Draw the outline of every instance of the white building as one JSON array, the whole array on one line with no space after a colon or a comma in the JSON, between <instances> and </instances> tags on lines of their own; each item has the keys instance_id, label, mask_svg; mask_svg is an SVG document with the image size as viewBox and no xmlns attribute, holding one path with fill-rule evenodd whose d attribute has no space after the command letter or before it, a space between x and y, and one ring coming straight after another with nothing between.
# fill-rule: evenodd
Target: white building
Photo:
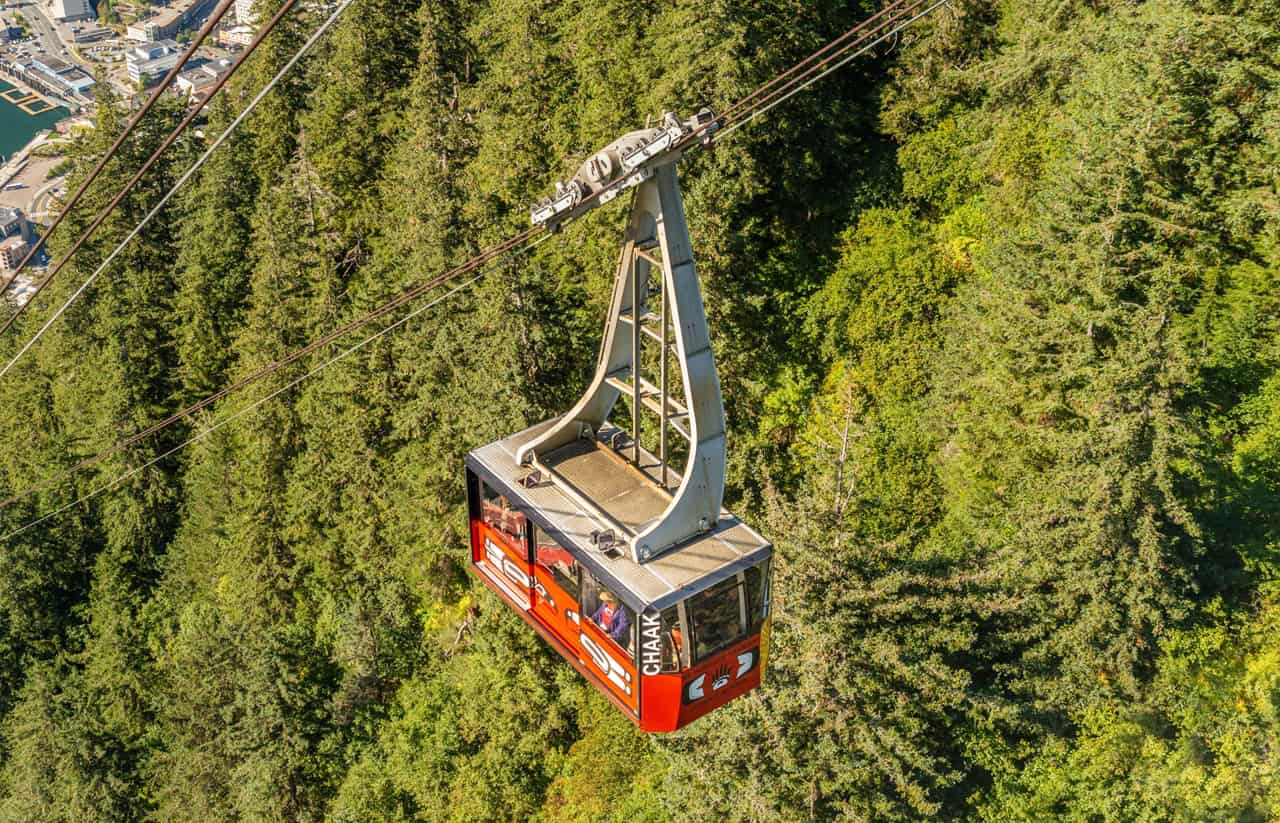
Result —
<instances>
[{"instance_id":1,"label":"white building","mask_svg":"<svg viewBox=\"0 0 1280 823\"><path fill-rule=\"evenodd\" d=\"M254 0L235 0L235 12L237 21L244 25L253 25L255 20L254 5Z\"/></svg>"},{"instance_id":2,"label":"white building","mask_svg":"<svg viewBox=\"0 0 1280 823\"><path fill-rule=\"evenodd\" d=\"M129 49L126 55L128 75L131 81L150 83L160 78L176 64L182 54L175 40L162 40Z\"/></svg>"},{"instance_id":3,"label":"white building","mask_svg":"<svg viewBox=\"0 0 1280 823\"><path fill-rule=\"evenodd\" d=\"M92 19L95 15L89 0L51 0L49 8L51 16L58 20L69 21Z\"/></svg>"}]
</instances>

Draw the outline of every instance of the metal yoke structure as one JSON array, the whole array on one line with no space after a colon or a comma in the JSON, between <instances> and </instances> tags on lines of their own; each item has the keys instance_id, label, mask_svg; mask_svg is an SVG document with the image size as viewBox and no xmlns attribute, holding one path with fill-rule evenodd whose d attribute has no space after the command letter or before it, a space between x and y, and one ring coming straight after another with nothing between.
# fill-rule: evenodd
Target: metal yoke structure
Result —
<instances>
[{"instance_id":1,"label":"metal yoke structure","mask_svg":"<svg viewBox=\"0 0 1280 823\"><path fill-rule=\"evenodd\" d=\"M603 548L619 536L627 543L632 559L640 564L715 526L722 508L726 466L725 425L723 403L675 167L676 155L665 164L649 166L653 172L638 185L622 249L597 369L588 389L578 403L544 433L518 450L517 461L544 473L575 500L619 532L616 536L606 533L598 543ZM593 438L605 427L611 412L621 396L629 398L632 418L629 444L613 444L620 455L631 451L630 462L672 497L662 516L634 530L624 526L538 459L578 438ZM675 431L688 441L688 460L674 490L668 480L668 431ZM658 417L658 465L644 465L641 445L642 409ZM657 384L644 376L644 339L658 344ZM668 362L674 359L681 373L682 402L670 395Z\"/></svg>"}]
</instances>

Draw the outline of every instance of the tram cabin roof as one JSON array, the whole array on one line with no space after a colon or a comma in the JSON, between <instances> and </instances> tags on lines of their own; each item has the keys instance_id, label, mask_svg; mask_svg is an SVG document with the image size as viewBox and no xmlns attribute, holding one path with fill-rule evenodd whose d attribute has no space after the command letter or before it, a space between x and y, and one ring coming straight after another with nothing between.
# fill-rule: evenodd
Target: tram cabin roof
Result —
<instances>
[{"instance_id":1,"label":"tram cabin roof","mask_svg":"<svg viewBox=\"0 0 1280 823\"><path fill-rule=\"evenodd\" d=\"M520 483L531 471L514 460L517 450L552 424L554 419L476 449L466 459L490 485L519 507L563 546L575 548L580 560L636 610L650 608L661 610L765 560L773 547L758 533L724 509L716 526L640 565L620 546L621 551L607 552L593 546L592 535L615 527L598 519L546 477L531 488ZM619 430L608 424L592 439L582 438L539 457L540 462L553 469L579 493L624 526L636 532L661 516L670 501L655 473L643 472L606 445ZM642 449L642 465L658 467L657 457Z\"/></svg>"}]
</instances>

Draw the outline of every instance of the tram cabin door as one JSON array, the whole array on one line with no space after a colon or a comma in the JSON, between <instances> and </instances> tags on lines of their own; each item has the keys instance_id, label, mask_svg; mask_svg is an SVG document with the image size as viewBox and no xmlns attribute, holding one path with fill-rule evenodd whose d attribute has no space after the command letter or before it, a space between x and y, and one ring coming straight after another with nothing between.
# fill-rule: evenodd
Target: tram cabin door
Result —
<instances>
[{"instance_id":1,"label":"tram cabin door","mask_svg":"<svg viewBox=\"0 0 1280 823\"><path fill-rule=\"evenodd\" d=\"M604 585L566 549L535 525L533 531L535 548L533 617L559 640L567 656L576 658L582 668L594 677L615 701L634 714L639 710L639 687L635 662L636 650L636 612L615 592Z\"/></svg>"},{"instance_id":2,"label":"tram cabin door","mask_svg":"<svg viewBox=\"0 0 1280 823\"><path fill-rule=\"evenodd\" d=\"M533 529L534 547L533 613L540 623L550 630L575 658L581 659L579 635L581 631L582 615L580 606L584 584L589 588L593 584L589 574L584 577L581 567L572 555L548 536L546 532L535 525Z\"/></svg>"}]
</instances>

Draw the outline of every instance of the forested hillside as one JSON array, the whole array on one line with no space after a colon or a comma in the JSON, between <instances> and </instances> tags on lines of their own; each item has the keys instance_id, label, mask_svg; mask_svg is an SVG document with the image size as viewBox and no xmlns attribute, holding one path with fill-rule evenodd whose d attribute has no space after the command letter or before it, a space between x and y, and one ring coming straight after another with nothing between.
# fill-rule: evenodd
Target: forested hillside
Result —
<instances>
[{"instance_id":1,"label":"forested hillside","mask_svg":"<svg viewBox=\"0 0 1280 823\"><path fill-rule=\"evenodd\" d=\"M773 637L764 687L676 735L645 737L467 572L464 452L568 408L591 375L626 209L615 203L243 419L0 544L0 821L260 820L338 821L1273 820L1280 812L1280 0L955 0L927 20L679 168L731 426L729 505L776 543ZM0 386L0 498L26 490L527 226L528 206L596 149L662 111L726 105L875 10L869 1L356 0L340 25ZM6 362L320 22L314 7L273 33L202 131L179 142L0 345ZM335 346L0 512L3 534L67 505L309 371ZM149 118L51 244L57 257L182 115L175 100ZM125 122L106 105L74 158L83 176Z\"/></svg>"}]
</instances>

